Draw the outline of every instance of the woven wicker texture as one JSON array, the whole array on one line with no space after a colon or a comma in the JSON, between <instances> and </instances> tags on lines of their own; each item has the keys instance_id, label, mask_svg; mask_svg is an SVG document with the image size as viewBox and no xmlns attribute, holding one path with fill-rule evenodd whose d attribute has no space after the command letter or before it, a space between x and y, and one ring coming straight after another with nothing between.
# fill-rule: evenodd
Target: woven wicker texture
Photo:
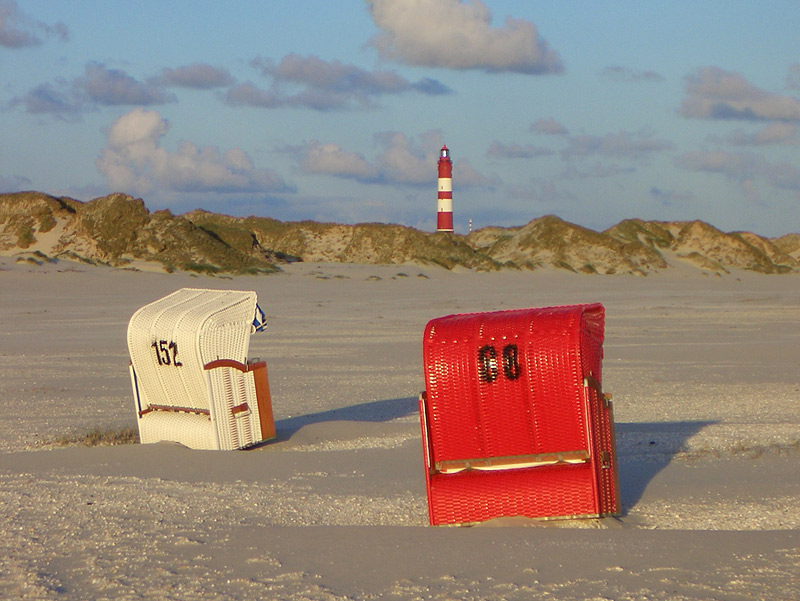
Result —
<instances>
[{"instance_id":1,"label":"woven wicker texture","mask_svg":"<svg viewBox=\"0 0 800 601\"><path fill-rule=\"evenodd\" d=\"M192 448L209 449L237 449L263 441L254 372L248 370L247 357L253 320L257 304L256 293L247 291L190 289L184 288L141 308L131 318L128 329L128 346L131 358L131 371L141 442L176 441ZM222 360L228 363L207 370L210 363ZM266 369L259 372L259 377L266 378Z\"/></svg>"},{"instance_id":2,"label":"woven wicker texture","mask_svg":"<svg viewBox=\"0 0 800 601\"><path fill-rule=\"evenodd\" d=\"M215 449L216 445L208 416L196 414L173 412L153 411L139 420L140 426L140 442L144 444L165 441L176 442L190 448L201 449ZM142 423L146 423L145 428L141 427Z\"/></svg>"},{"instance_id":3,"label":"woven wicker texture","mask_svg":"<svg viewBox=\"0 0 800 601\"><path fill-rule=\"evenodd\" d=\"M616 473L613 439L613 420L600 390L605 314L601 304L583 305L445 316L427 323L423 345L426 394L420 405L425 452L430 518L433 524L474 522L502 516L548 517L602 515L617 512ZM456 473L444 473L444 467L460 464L470 467L492 464L492 471L470 469ZM516 463L529 466L541 459L542 466L498 468L505 458L517 458ZM552 466L553 455L579 459L574 464Z\"/></svg>"},{"instance_id":4,"label":"woven wicker texture","mask_svg":"<svg viewBox=\"0 0 800 601\"><path fill-rule=\"evenodd\" d=\"M584 464L565 466L548 466L487 472L469 471L435 477L431 480L431 496L437 501L431 505L431 524L472 523L503 516L523 516L535 518L567 517L597 515L591 466Z\"/></svg>"}]
</instances>

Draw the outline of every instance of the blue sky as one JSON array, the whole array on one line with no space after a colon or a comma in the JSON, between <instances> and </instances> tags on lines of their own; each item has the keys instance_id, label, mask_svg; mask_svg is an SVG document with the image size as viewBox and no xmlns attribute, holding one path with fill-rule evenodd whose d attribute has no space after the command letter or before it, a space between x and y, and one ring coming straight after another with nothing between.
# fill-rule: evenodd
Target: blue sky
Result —
<instances>
[{"instance_id":1,"label":"blue sky","mask_svg":"<svg viewBox=\"0 0 800 601\"><path fill-rule=\"evenodd\" d=\"M773 237L800 230L800 11L794 1L612 2L397 0L211 2L207 1L0 0L0 191L34 190L86 200L119 191L143 198L151 210L168 208L177 214L197 208L234 215L346 222L381 221L435 230L436 158L444 142L452 151L455 228L461 233L489 225L520 225L548 213L599 231L627 218L706 221L726 231L746 230Z\"/></svg>"}]
</instances>

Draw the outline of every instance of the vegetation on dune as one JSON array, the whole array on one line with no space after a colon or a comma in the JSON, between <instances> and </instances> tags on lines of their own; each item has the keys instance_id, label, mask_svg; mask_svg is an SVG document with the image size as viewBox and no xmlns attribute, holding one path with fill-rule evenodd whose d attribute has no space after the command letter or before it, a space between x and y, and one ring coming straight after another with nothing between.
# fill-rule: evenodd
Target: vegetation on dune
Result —
<instances>
[{"instance_id":1,"label":"vegetation on dune","mask_svg":"<svg viewBox=\"0 0 800 601\"><path fill-rule=\"evenodd\" d=\"M632 238L620 240L612 236L569 223L555 216L550 215L535 220L524 226L516 228L491 228L470 234L472 242L491 257L522 268L533 269L548 265L571 271L590 274L605 274L626 273L644 275L650 271L667 268L667 264L657 251Z\"/></svg>"},{"instance_id":2,"label":"vegetation on dune","mask_svg":"<svg viewBox=\"0 0 800 601\"><path fill-rule=\"evenodd\" d=\"M603 233L622 242L634 244L639 243L652 248L658 248L665 249L670 247L674 243L675 239L668 229L657 222L647 222L637 219L628 219L604 231Z\"/></svg>"},{"instance_id":3,"label":"vegetation on dune","mask_svg":"<svg viewBox=\"0 0 800 601\"><path fill-rule=\"evenodd\" d=\"M730 268L740 268L768 274L783 273L792 269L789 265L776 264L762 252L744 239L738 233L727 234L700 220L683 223L676 237L676 244L677 248L700 254L722 266L726 271Z\"/></svg>"},{"instance_id":4,"label":"vegetation on dune","mask_svg":"<svg viewBox=\"0 0 800 601\"><path fill-rule=\"evenodd\" d=\"M112 446L128 444L135 444L139 442L139 437L138 430L135 426L131 426L119 428L103 428L96 426L86 432L78 434L65 434L44 445L49 445L62 447L67 446L84 446L88 447L103 446Z\"/></svg>"},{"instance_id":5,"label":"vegetation on dune","mask_svg":"<svg viewBox=\"0 0 800 601\"><path fill-rule=\"evenodd\" d=\"M60 199L35 192L18 192L20 193L4 194L0 195L0 225L5 224L4 228L0 233L0 251L5 247L15 246L25 250L37 242L36 232L43 234L52 230L57 224L57 215L63 212L69 213L72 209L68 199Z\"/></svg>"},{"instance_id":6,"label":"vegetation on dune","mask_svg":"<svg viewBox=\"0 0 800 601\"><path fill-rule=\"evenodd\" d=\"M167 272L176 269L208 274L225 273L271 273L278 270L270 256L242 252L218 236L195 225L183 216L175 216L169 211L148 212L143 201L123 194L114 194L84 203L71 199L59 199L38 193L0 194L0 250L29 249L35 246L43 234L61 225L60 236L42 251L53 257L124 268L135 260L160 263Z\"/></svg>"},{"instance_id":7,"label":"vegetation on dune","mask_svg":"<svg viewBox=\"0 0 800 601\"><path fill-rule=\"evenodd\" d=\"M178 216L167 210L149 212L143 200L123 194L113 194L86 202L34 192L0 194L0 254L25 256L37 264L43 257L127 268L137 261L160 264L165 271L186 271L210 275L274 273L286 262L301 261L345 262L367 264L399 264L412 263L483 270L556 268L583 274L647 274L666 269L677 259L707 272L722 274L736 268L765 273L800 272L800 233L771 240L748 232L725 233L702 221L664 222L628 219L600 233L548 214L519 227L487 227L464 236L450 233L428 233L400 225L376 223L348 225L310 221L283 222L267 217L235 217L198 210Z\"/></svg>"}]
</instances>

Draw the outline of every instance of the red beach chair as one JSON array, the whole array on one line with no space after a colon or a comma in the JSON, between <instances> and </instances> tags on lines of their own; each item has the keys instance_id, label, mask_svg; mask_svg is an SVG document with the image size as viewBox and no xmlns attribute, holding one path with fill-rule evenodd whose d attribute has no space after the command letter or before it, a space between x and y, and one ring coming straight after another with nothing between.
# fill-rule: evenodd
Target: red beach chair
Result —
<instances>
[{"instance_id":1,"label":"red beach chair","mask_svg":"<svg viewBox=\"0 0 800 601\"><path fill-rule=\"evenodd\" d=\"M619 514L616 455L610 397L602 392L601 381L604 329L604 307L600 304L454 315L431 320L425 330L423 348L426 389L419 398L430 524L467 524L505 516L524 516L534 518L596 517Z\"/></svg>"}]
</instances>

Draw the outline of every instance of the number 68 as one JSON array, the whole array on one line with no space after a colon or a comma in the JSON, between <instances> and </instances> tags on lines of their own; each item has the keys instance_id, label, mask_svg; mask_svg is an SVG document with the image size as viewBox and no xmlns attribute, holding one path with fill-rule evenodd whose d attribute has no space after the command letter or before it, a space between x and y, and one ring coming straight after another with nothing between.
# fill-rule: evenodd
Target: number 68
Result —
<instances>
[{"instance_id":1,"label":"number 68","mask_svg":"<svg viewBox=\"0 0 800 601\"><path fill-rule=\"evenodd\" d=\"M497 380L499 373L496 348L491 345L486 345L478 349L478 367L480 379L484 382L491 383ZM502 367L504 376L509 380L515 380L519 378L521 374L521 366L519 360L519 352L516 344L508 344L502 348Z\"/></svg>"}]
</instances>

